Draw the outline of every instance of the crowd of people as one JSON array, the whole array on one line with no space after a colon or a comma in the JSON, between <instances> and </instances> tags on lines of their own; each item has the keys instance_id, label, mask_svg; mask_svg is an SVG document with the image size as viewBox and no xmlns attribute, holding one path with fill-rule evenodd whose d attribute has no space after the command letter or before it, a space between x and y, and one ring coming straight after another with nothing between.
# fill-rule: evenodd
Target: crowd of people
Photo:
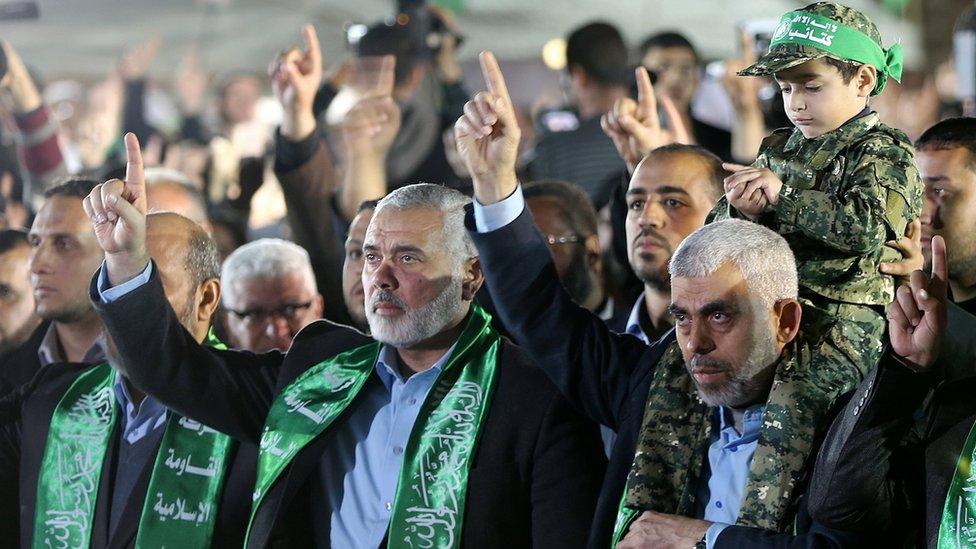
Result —
<instances>
[{"instance_id":1,"label":"crowd of people","mask_svg":"<svg viewBox=\"0 0 976 549\"><path fill-rule=\"evenodd\" d=\"M150 75L159 39L127 51L110 77L92 86L42 81L5 41L0 217L0 533L4 545L28 547L529 547L703 548L976 547L976 408L967 392L976 368L976 119L954 116L949 103L904 127L882 99L903 80L902 51L865 14L833 2L818 2L784 15L761 52L748 35L706 95L703 58L680 32L654 33L633 50L608 22L586 23L566 36L566 105L517 105L494 54L479 54L483 83L468 91L456 54L461 38L455 18L441 7L370 27L358 39L353 60L327 67L314 26L301 28L303 44L273 58L268 75L223 74L214 104L207 103L212 79L190 53L170 87L180 114L171 120L152 115L162 93ZM717 93L729 107L726 124L707 114ZM278 118L261 115L268 82Z\"/></svg>"}]
</instances>

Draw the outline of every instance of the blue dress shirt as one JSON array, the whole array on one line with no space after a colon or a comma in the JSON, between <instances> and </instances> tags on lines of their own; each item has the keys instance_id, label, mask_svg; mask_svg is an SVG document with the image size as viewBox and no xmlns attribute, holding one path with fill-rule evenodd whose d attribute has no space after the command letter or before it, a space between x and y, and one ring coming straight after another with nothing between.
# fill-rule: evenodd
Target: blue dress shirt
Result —
<instances>
[{"instance_id":1,"label":"blue dress shirt","mask_svg":"<svg viewBox=\"0 0 976 549\"><path fill-rule=\"evenodd\" d=\"M374 370L381 383L368 382L343 426L335 432L334 439L323 454L319 467L321 481L313 489L313 508L316 515L324 510L329 514L329 533L318 527L315 536L318 544L336 549L368 547L379 547L387 532L398 485L405 449L422 404L453 351L453 346L429 369L404 379L397 366L398 360L395 348L383 345Z\"/></svg>"}]
</instances>

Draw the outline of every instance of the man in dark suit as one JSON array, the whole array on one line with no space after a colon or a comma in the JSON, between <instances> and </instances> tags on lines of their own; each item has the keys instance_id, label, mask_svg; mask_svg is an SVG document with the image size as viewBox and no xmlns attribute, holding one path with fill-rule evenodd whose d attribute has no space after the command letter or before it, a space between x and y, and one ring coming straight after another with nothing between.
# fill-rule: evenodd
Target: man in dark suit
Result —
<instances>
[{"instance_id":1,"label":"man in dark suit","mask_svg":"<svg viewBox=\"0 0 976 549\"><path fill-rule=\"evenodd\" d=\"M194 523L187 528L194 532L211 529L203 541L187 536L175 541L185 547L240 547L247 519L257 455L254 445L241 445L200 425L187 423L150 396L143 394L104 364L56 363L41 369L38 374L4 401L0 409L3 426L0 432L0 499L5 510L19 498L21 546L44 545L45 541L37 536L68 537L94 547L134 547L138 536L150 535L154 513L167 514L159 524L182 525L168 508L177 499L189 501L199 494L160 479L170 465L186 459L177 475L199 486L214 478L216 497L200 504L217 506L211 526ZM196 342L205 341L219 298L219 256L215 242L194 222L170 212L149 215L147 225L148 251L158 265L165 284L167 301L179 312L179 323ZM106 439L100 447L96 442L75 450L63 445L69 437L56 427L71 411L80 409L94 417L99 409L92 399L71 408L69 395L82 380L99 377L106 377L105 405L116 408L115 421L105 426ZM92 484L78 483L73 479L85 477L80 471L70 474L75 452L97 473ZM207 464L208 444L226 444L226 451ZM53 485L58 490L60 501L45 500L40 494ZM140 545L150 545L157 540L140 539ZM179 430L188 432L182 439L172 433ZM59 507L64 501L72 502L70 510ZM84 501L95 501L90 508L84 508ZM193 448L182 445L189 437ZM177 525L167 535L181 531ZM196 512L198 500L190 504Z\"/></svg>"},{"instance_id":2,"label":"man in dark suit","mask_svg":"<svg viewBox=\"0 0 976 549\"><path fill-rule=\"evenodd\" d=\"M603 547L618 538L620 547L842 547L857 542L851 535L811 521L804 500L808 463L813 460L819 440L789 428L797 422L796 409L808 409L805 393L789 389L791 372L804 371L810 348L794 341L800 322L795 262L786 242L769 230L740 220L710 225L694 232L678 247L671 261L672 299L670 310L679 328L650 346L631 336L614 334L594 315L574 305L559 284L543 238L533 226L514 173L519 132L503 77L491 53L482 53L482 67L489 91L477 94L456 126L456 141L474 179L476 202L467 223L485 265L486 279L503 322L572 403L595 420L618 431L594 522L590 546ZM699 412L674 416L670 405L696 401ZM805 449L785 452L795 457L778 458L776 452L793 444L804 437Z\"/></svg>"},{"instance_id":3,"label":"man in dark suit","mask_svg":"<svg viewBox=\"0 0 976 549\"><path fill-rule=\"evenodd\" d=\"M107 260L92 288L92 298L118 349L120 370L138 387L173 409L244 441L260 442L261 450L247 547L263 547L273 542L339 547L377 547L387 538L397 547L433 539L438 546L494 547L519 546L581 546L585 541L604 465L597 428L579 417L520 349L499 337L490 326L490 317L470 302L483 281L477 256L463 226L464 195L437 185L409 185L388 196L378 205L364 242L366 261L363 274L367 316L375 341L354 330L324 321L313 323L297 336L288 353L255 354L207 349L186 335L163 296L158 270L143 251L144 197L138 142L128 134L129 178L110 181L93 191L85 203Z\"/></svg>"},{"instance_id":4,"label":"man in dark suit","mask_svg":"<svg viewBox=\"0 0 976 549\"><path fill-rule=\"evenodd\" d=\"M953 327L947 325L948 275L945 241L938 235L931 239L931 277L917 271L912 275L911 286L902 286L888 310L891 349L880 366L863 383L832 425L811 481L821 486L824 498L810 498L810 512L816 517L825 517L844 528L865 532L879 539L905 540L926 547L970 547L976 532L972 531L973 503L968 494L974 492L970 473L976 418L973 395L976 390L976 373L970 360L968 372L940 368L949 353L965 353L943 339Z\"/></svg>"},{"instance_id":5,"label":"man in dark suit","mask_svg":"<svg viewBox=\"0 0 976 549\"><path fill-rule=\"evenodd\" d=\"M25 344L11 351L0 360L0 397L31 379L41 366L55 362L76 362L95 363L104 359L99 346L95 343L101 328L97 317L87 299L84 282L90 277L103 257L82 207L82 200L98 182L86 179L71 179L44 191L45 201L34 220L28 235L31 251L29 260L30 280L34 295L36 313L44 321Z\"/></svg>"}]
</instances>

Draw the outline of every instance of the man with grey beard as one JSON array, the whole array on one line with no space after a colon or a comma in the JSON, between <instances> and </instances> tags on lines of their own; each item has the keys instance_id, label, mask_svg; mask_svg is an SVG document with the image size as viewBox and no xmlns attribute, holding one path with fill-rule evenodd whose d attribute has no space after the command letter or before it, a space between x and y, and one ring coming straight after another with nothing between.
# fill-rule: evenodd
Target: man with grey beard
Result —
<instances>
[{"instance_id":1,"label":"man with grey beard","mask_svg":"<svg viewBox=\"0 0 976 549\"><path fill-rule=\"evenodd\" d=\"M796 261L785 239L769 229L743 220L725 220L695 230L676 247L669 263L671 296L668 308L676 327L650 346L631 336L612 333L598 317L575 304L557 279L544 236L535 227L517 179L515 167L520 131L505 81L491 52L480 55L487 90L476 95L454 127L458 150L473 178L475 202L466 224L479 252L487 284L502 322L579 411L618 432L589 540L590 547L842 547L859 542L851 535L812 521L806 506L807 476L823 431L805 429L816 402L802 381L809 371L810 346L797 338L801 320Z\"/></svg>"},{"instance_id":2,"label":"man with grey beard","mask_svg":"<svg viewBox=\"0 0 976 549\"><path fill-rule=\"evenodd\" d=\"M246 547L284 546L359 547L435 545L439 547L583 546L605 463L596 426L581 419L522 351L493 331L490 316L472 301L483 280L478 255L462 224L468 198L445 187L424 184L402 187L379 202L365 235L363 281L367 317L374 340L355 330L325 321L314 322L297 335L287 353L256 354L204 347L186 335L166 301L158 271L145 252L145 192L139 144L131 134L126 137L129 166L126 181L112 180L93 190L85 205L107 259L95 278L100 297L95 305L118 349L118 367L136 387L187 416L241 440L260 444L260 454ZM106 301L105 291L118 299Z\"/></svg>"}]
</instances>

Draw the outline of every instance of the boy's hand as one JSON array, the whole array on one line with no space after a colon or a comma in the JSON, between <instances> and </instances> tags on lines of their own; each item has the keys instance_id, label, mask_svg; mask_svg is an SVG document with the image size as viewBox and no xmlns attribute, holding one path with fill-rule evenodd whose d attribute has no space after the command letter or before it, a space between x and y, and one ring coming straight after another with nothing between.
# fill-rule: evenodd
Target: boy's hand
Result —
<instances>
[{"instance_id":1,"label":"boy's hand","mask_svg":"<svg viewBox=\"0 0 976 549\"><path fill-rule=\"evenodd\" d=\"M730 163L723 163L723 168L733 173L724 179L724 186L729 203L754 222L762 212L771 204L777 204L783 183L769 168L758 168Z\"/></svg>"}]
</instances>

